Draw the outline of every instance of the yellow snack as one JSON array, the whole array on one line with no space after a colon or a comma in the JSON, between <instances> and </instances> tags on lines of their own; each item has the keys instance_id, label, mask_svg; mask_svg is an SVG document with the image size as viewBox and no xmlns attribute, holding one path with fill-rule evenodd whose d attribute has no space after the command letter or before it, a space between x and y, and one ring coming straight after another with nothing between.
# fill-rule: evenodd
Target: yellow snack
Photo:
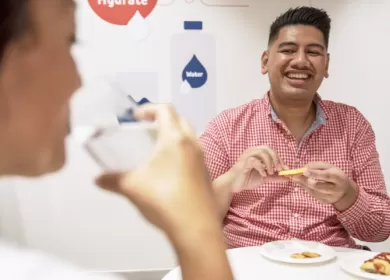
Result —
<instances>
[{"instance_id":1,"label":"yellow snack","mask_svg":"<svg viewBox=\"0 0 390 280\"><path fill-rule=\"evenodd\" d=\"M290 257L294 259L305 259L306 258L303 254L297 253L290 256Z\"/></svg>"},{"instance_id":2,"label":"yellow snack","mask_svg":"<svg viewBox=\"0 0 390 280\"><path fill-rule=\"evenodd\" d=\"M306 168L302 168L298 169L284 170L283 170L278 173L279 176L288 176L301 175L308 169Z\"/></svg>"},{"instance_id":3,"label":"yellow snack","mask_svg":"<svg viewBox=\"0 0 390 280\"><path fill-rule=\"evenodd\" d=\"M321 255L317 253L311 252L304 252L301 254L307 258L316 258L321 257Z\"/></svg>"},{"instance_id":4,"label":"yellow snack","mask_svg":"<svg viewBox=\"0 0 390 280\"><path fill-rule=\"evenodd\" d=\"M303 252L301 253L296 253L291 255L290 257L294 259L302 259L317 258L321 257L321 255L317 253L311 252Z\"/></svg>"}]
</instances>

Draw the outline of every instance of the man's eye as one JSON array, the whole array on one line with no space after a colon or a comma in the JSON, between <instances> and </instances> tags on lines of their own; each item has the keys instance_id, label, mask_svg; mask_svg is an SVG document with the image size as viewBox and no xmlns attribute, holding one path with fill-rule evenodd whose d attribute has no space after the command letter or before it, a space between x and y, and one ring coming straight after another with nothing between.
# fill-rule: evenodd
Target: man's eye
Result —
<instances>
[{"instance_id":1,"label":"man's eye","mask_svg":"<svg viewBox=\"0 0 390 280\"><path fill-rule=\"evenodd\" d=\"M317 51L309 51L307 52L311 55L317 55L315 56L320 55L321 55L321 53Z\"/></svg>"}]
</instances>

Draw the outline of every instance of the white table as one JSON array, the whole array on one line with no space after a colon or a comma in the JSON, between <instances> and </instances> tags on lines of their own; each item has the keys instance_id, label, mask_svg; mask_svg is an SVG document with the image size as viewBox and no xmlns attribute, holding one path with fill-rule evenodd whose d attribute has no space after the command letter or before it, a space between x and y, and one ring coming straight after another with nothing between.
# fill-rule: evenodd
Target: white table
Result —
<instances>
[{"instance_id":1,"label":"white table","mask_svg":"<svg viewBox=\"0 0 390 280\"><path fill-rule=\"evenodd\" d=\"M351 280L362 279L345 273L339 266L338 261L342 258L357 254L365 254L370 255L370 252L341 248L334 248L337 253L337 258L327 263L311 265L300 265L277 263L264 258L260 253L259 247L247 247L228 250L228 257L236 280L273 280L286 279L290 280L295 279L303 280L307 279L314 280ZM180 269L176 268L170 272L161 280L181 280Z\"/></svg>"}]
</instances>

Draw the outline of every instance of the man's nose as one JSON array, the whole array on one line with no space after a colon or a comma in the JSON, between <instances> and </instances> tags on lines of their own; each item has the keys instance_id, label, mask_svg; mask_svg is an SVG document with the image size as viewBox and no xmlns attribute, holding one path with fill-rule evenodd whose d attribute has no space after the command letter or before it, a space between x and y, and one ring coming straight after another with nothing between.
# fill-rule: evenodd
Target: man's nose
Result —
<instances>
[{"instance_id":1,"label":"man's nose","mask_svg":"<svg viewBox=\"0 0 390 280\"><path fill-rule=\"evenodd\" d=\"M291 66L299 68L308 68L310 63L309 62L306 52L303 50L301 50L296 52L294 57L291 63Z\"/></svg>"}]
</instances>

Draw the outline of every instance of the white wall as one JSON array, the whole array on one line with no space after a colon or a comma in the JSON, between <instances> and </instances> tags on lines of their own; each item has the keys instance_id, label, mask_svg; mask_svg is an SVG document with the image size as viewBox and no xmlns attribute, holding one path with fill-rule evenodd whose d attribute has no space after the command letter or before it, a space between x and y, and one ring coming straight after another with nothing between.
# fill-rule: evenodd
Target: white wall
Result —
<instances>
[{"instance_id":1,"label":"white wall","mask_svg":"<svg viewBox=\"0 0 390 280\"><path fill-rule=\"evenodd\" d=\"M73 124L114 123L115 118L107 107L110 101L101 78L116 72L134 72L157 73L158 96L160 101L170 101L169 44L171 35L182 30L182 20L203 20L207 31L215 35L217 42L217 91L218 111L246 102L255 97L263 96L268 87L268 79L260 75L260 58L267 41L269 25L274 18L291 6L312 5L325 8L334 20L330 41L331 62L329 79L325 81L320 91L324 98L345 102L358 107L371 122L378 137L377 142L386 178L390 179L390 161L385 155L390 153L387 143L390 136L384 123L389 117L385 114L390 101L387 95L389 57L387 51L390 22L385 11L390 10L390 2L383 0L286 1L246 0L224 0L229 3L247 2L250 8L237 8L207 7L196 1L191 4L178 0L169 6L158 6L148 19L150 34L146 41L132 42L128 30L111 26L98 19L89 8L86 1L80 0L78 16L80 44L74 51L86 86L78 92L72 103L73 113ZM7 179L0 187L3 210L1 228L3 234L18 240L24 239L19 233L23 229L25 243L56 254L93 269L135 269L172 267L175 263L171 249L161 234L142 220L134 209L124 200L98 190L93 184L93 177L100 171L73 140L69 142L69 165L59 174L33 181ZM379 250L390 250L390 242L369 246ZM223 0L207 0L219 3ZM18 200L19 204L9 202Z\"/></svg>"}]
</instances>

